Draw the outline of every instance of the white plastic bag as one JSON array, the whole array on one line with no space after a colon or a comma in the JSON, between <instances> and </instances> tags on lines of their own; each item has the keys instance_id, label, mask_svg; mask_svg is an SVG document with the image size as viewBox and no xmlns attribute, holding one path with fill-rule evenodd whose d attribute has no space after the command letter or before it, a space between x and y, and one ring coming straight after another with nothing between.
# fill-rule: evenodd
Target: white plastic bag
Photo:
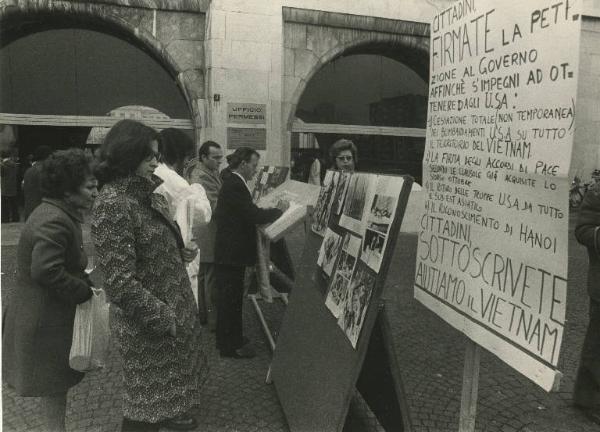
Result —
<instances>
[{"instance_id":1,"label":"white plastic bag","mask_svg":"<svg viewBox=\"0 0 600 432\"><path fill-rule=\"evenodd\" d=\"M77 306L75 315L71 351L70 349L69 363L71 368L83 372L87 372L105 367L109 340L109 306L107 302L104 290L93 288L94 295L87 301Z\"/></svg>"}]
</instances>

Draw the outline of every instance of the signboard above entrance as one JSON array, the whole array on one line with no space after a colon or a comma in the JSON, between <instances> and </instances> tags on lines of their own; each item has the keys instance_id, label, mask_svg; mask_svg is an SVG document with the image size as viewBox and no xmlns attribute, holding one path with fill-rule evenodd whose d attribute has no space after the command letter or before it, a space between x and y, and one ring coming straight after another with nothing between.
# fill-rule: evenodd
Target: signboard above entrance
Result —
<instances>
[{"instance_id":1,"label":"signboard above entrance","mask_svg":"<svg viewBox=\"0 0 600 432\"><path fill-rule=\"evenodd\" d=\"M228 103L227 120L228 123L248 124L266 124L266 104L238 103Z\"/></svg>"}]
</instances>

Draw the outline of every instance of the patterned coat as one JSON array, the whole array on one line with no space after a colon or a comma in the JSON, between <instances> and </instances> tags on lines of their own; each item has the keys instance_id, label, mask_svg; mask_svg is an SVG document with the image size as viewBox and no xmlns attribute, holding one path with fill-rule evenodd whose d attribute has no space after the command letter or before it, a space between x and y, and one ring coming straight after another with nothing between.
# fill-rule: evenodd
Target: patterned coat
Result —
<instances>
[{"instance_id":1,"label":"patterned coat","mask_svg":"<svg viewBox=\"0 0 600 432\"><path fill-rule=\"evenodd\" d=\"M76 305L92 297L91 283L84 270L87 264L87 258L83 249L81 225L82 217L78 211L59 200L44 199L42 203L33 211L22 230L17 251L18 279L17 287L9 302L3 328L3 378L22 396L46 396L65 392L83 378L84 374L73 370L68 366Z\"/></svg>"},{"instance_id":2,"label":"patterned coat","mask_svg":"<svg viewBox=\"0 0 600 432\"><path fill-rule=\"evenodd\" d=\"M186 412L197 403L200 387L207 373L207 365L200 341L200 326L191 287L180 252L183 244L178 228L170 218L165 198L153 192L161 181L155 176L153 181L134 175L104 185L94 205L92 233L100 267L105 275L105 289L112 304L111 331L117 342L122 357L124 382L124 416L129 419L155 423ZM169 335L169 327L176 322L176 338Z\"/></svg>"}]
</instances>

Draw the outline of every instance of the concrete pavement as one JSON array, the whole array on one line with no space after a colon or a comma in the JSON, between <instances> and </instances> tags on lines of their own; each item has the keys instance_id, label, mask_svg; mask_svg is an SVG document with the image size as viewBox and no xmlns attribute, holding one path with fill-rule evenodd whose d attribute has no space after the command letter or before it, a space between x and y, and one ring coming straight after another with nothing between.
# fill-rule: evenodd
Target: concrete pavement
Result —
<instances>
[{"instance_id":1,"label":"concrete pavement","mask_svg":"<svg viewBox=\"0 0 600 432\"><path fill-rule=\"evenodd\" d=\"M489 432L600 432L600 427L590 422L579 412L571 407L571 393L587 319L588 300L585 290L587 259L584 249L574 242L571 229L567 324L558 368L564 373L563 383L559 392L548 394L486 351L482 351L476 431ZM399 363L413 432L442 432L458 430L458 421L465 338L412 298L412 290L404 289L392 277L387 280L392 287L388 307L396 355ZM211 362L210 377L204 387L196 414L200 423L198 431L284 431L288 430L274 387L263 383L270 360L269 349L251 305L247 301L244 314L248 334L257 347L258 355L254 360L220 359L214 348L214 335L207 332L205 346ZM83 382L72 390L69 400L67 427L69 431L117 431L120 419L121 389L118 353L112 348L109 366L105 370L88 374ZM17 398L12 391L3 386L3 426L6 431L41 431L37 398ZM9 301L11 290L14 286L14 246L18 238L19 225L2 225L2 301ZM350 418L344 430L381 430L363 401L356 396L351 405ZM267 320L275 333L285 311L280 303L261 304ZM289 243L294 262L298 263L303 242L303 230L300 226L292 235L293 239Z\"/></svg>"}]
</instances>

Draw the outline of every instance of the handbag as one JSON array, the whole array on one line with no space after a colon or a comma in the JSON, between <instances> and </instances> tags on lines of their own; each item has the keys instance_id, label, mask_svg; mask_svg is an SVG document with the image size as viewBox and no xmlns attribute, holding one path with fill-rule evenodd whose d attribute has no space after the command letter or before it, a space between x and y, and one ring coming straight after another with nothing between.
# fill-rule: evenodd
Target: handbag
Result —
<instances>
[{"instance_id":1,"label":"handbag","mask_svg":"<svg viewBox=\"0 0 600 432\"><path fill-rule=\"evenodd\" d=\"M100 289L92 288L94 294L85 302L77 305L74 322L72 342L69 358L69 364L72 369L82 372L87 372L103 368L106 364L109 341L109 305L106 301L106 296L104 290Z\"/></svg>"}]
</instances>

